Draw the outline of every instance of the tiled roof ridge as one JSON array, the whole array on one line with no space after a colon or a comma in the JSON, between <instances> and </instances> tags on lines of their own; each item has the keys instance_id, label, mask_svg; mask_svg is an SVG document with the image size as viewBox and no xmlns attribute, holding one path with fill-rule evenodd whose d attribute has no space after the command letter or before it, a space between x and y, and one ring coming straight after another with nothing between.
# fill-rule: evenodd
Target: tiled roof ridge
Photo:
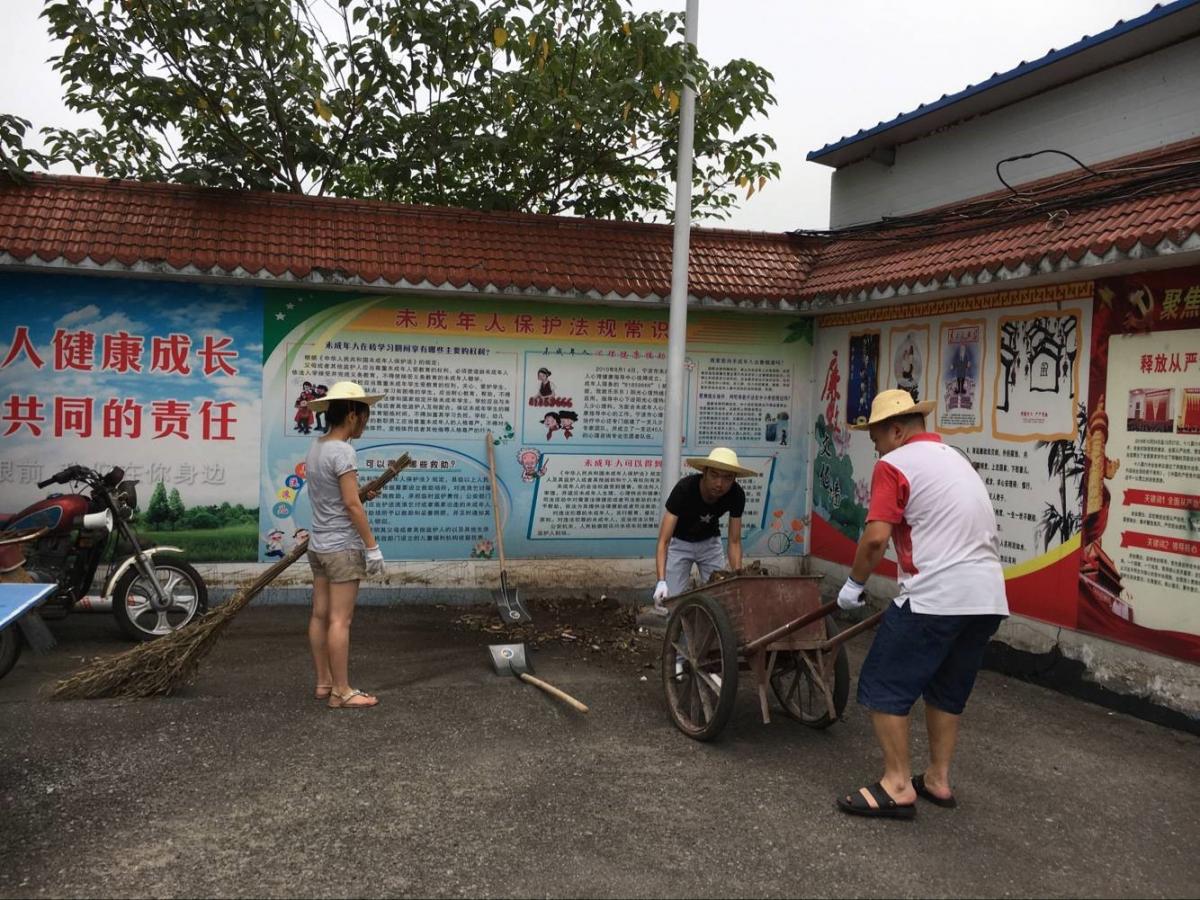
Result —
<instances>
[{"instance_id":1,"label":"tiled roof ridge","mask_svg":"<svg viewBox=\"0 0 1200 900\"><path fill-rule=\"evenodd\" d=\"M405 290L454 289L490 294L607 302L662 302L670 295L671 226L392 205L378 202L241 192L73 176L36 176L30 185L0 186L0 265L136 273L174 277L225 278L345 287L370 286ZM1041 195L1028 213L1018 204L1004 205L991 217L984 210L957 229L953 220L931 215L922 223L862 237L847 234L795 235L716 229L693 233L688 293L702 304L806 311L1042 276L1087 278L1113 264L1170 256L1187 266L1200 255L1200 162L1159 187L1142 173L1067 186L1072 193ZM1200 138L1091 164L1100 169L1152 165L1200 154ZM1020 185L1026 191L1075 177L1069 173Z\"/></svg>"},{"instance_id":2,"label":"tiled roof ridge","mask_svg":"<svg viewBox=\"0 0 1200 900\"><path fill-rule=\"evenodd\" d=\"M562 214L558 215L507 210L476 210L470 208L413 204L369 198L351 198L328 195L322 196L260 190L242 190L219 187L78 175L64 175L48 173L30 173L25 176L31 186L77 186L101 189L116 188L131 192L195 196L197 200L230 197L243 204L296 207L334 212L340 209L363 209L378 213L409 214L457 220L476 219L493 224L540 224L562 229L577 229L636 232L645 236L647 228L668 235L674 233L672 224L624 220L600 219ZM795 239L790 233L691 225L691 234L697 236L777 243Z\"/></svg>"}]
</instances>

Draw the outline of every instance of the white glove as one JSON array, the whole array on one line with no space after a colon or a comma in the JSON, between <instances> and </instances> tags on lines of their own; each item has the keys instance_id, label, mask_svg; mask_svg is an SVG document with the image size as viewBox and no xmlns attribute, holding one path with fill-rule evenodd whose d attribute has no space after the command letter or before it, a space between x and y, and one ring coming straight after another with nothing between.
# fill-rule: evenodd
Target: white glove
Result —
<instances>
[{"instance_id":1,"label":"white glove","mask_svg":"<svg viewBox=\"0 0 1200 900\"><path fill-rule=\"evenodd\" d=\"M865 606L865 601L861 599L866 585L857 582L852 577L848 577L837 597L837 605L844 610L854 610Z\"/></svg>"},{"instance_id":2,"label":"white glove","mask_svg":"<svg viewBox=\"0 0 1200 900\"><path fill-rule=\"evenodd\" d=\"M653 600L657 602L661 601L667 598L669 592L668 583L664 580L659 580L656 585L653 595Z\"/></svg>"},{"instance_id":3,"label":"white glove","mask_svg":"<svg viewBox=\"0 0 1200 900\"><path fill-rule=\"evenodd\" d=\"M384 574L384 558L382 553L378 546L365 548L364 552L366 567L367 576L376 576Z\"/></svg>"}]
</instances>

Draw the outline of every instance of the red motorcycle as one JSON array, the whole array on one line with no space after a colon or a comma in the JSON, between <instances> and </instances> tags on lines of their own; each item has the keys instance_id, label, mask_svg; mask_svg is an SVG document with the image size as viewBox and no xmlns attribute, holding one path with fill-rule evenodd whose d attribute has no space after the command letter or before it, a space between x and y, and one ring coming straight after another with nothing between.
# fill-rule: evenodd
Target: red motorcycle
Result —
<instances>
[{"instance_id":1,"label":"red motorcycle","mask_svg":"<svg viewBox=\"0 0 1200 900\"><path fill-rule=\"evenodd\" d=\"M62 618L73 609L102 609L110 607L122 631L133 640L148 640L165 635L191 622L207 608L207 589L203 578L182 557L182 548L166 546L143 546L130 522L137 505L135 481L124 480L124 471L118 467L103 475L88 467L74 465L37 484L40 489L52 484L83 485L78 493L53 494L0 522L0 531L21 532L45 529L44 533L25 544L24 568L34 582L57 584L57 589L37 610L43 619ZM108 563L102 582L94 579L104 561ZM100 591L92 594L93 583Z\"/></svg>"}]
</instances>

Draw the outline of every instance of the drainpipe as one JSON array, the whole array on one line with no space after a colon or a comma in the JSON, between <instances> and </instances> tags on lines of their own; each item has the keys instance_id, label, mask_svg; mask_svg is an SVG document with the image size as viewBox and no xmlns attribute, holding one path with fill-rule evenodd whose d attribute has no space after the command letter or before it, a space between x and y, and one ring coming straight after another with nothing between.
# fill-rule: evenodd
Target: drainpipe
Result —
<instances>
[{"instance_id":1,"label":"drainpipe","mask_svg":"<svg viewBox=\"0 0 1200 900\"><path fill-rule=\"evenodd\" d=\"M693 138L695 114L695 94L693 89L684 84L680 104L680 126L677 168L667 365L661 498L663 504L680 476L684 396L684 360L686 347L690 211L693 171ZM698 0L686 0L685 41L694 48L697 43Z\"/></svg>"}]
</instances>

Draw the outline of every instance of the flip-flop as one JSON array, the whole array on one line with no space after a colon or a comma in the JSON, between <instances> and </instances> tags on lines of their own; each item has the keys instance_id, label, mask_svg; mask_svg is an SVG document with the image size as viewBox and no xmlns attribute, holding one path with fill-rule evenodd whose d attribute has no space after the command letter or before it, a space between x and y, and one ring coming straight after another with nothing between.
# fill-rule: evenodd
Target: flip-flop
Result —
<instances>
[{"instance_id":1,"label":"flip-flop","mask_svg":"<svg viewBox=\"0 0 1200 900\"><path fill-rule=\"evenodd\" d=\"M918 796L940 807L947 808L954 808L958 805L956 799L953 795L948 798L942 798L935 795L926 787L923 773L912 778L912 784Z\"/></svg>"},{"instance_id":2,"label":"flip-flop","mask_svg":"<svg viewBox=\"0 0 1200 900\"><path fill-rule=\"evenodd\" d=\"M333 709L367 709L372 708L378 705L378 699L373 697L362 690L352 689L348 694L342 695L331 692L328 704L328 708ZM375 702L365 703L351 703L350 701L359 696L372 699Z\"/></svg>"},{"instance_id":3,"label":"flip-flop","mask_svg":"<svg viewBox=\"0 0 1200 900\"><path fill-rule=\"evenodd\" d=\"M847 813L860 816L912 820L916 814L915 804L898 804L883 787L880 781L866 788L878 805L872 808L859 790L837 799L838 808Z\"/></svg>"}]
</instances>

